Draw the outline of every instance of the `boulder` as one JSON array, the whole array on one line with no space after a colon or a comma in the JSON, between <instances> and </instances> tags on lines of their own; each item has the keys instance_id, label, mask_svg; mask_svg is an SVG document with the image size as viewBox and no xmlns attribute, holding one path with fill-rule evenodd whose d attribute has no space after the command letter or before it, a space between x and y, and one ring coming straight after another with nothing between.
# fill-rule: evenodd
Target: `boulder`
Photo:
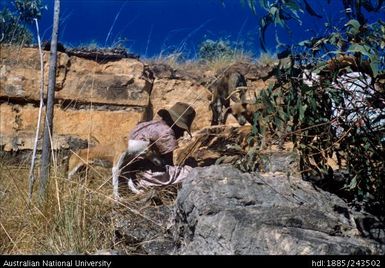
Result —
<instances>
[{"instance_id":1,"label":"boulder","mask_svg":"<svg viewBox=\"0 0 385 268\"><path fill-rule=\"evenodd\" d=\"M184 183L177 197L175 223L175 241L178 246L175 254L215 254L268 255L272 254L283 255L312 254L385 254L385 245L362 237L355 223L355 217L354 213L343 200L330 193L314 188L311 183L301 180L298 176L291 177L281 172L258 174L242 173L230 165L213 165L209 167L195 168L188 179Z\"/></svg>"}]
</instances>

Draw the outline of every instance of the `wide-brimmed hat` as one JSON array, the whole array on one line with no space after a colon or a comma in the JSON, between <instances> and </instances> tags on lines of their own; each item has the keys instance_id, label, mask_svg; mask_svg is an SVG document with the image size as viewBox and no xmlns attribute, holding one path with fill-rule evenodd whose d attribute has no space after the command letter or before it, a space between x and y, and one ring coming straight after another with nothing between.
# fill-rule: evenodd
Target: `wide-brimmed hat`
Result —
<instances>
[{"instance_id":1,"label":"wide-brimmed hat","mask_svg":"<svg viewBox=\"0 0 385 268\"><path fill-rule=\"evenodd\" d=\"M194 109L188 104L180 102L176 102L170 109L160 109L157 114L163 118L169 115L173 122L179 127L187 131L191 137L191 125L195 117L196 113Z\"/></svg>"}]
</instances>

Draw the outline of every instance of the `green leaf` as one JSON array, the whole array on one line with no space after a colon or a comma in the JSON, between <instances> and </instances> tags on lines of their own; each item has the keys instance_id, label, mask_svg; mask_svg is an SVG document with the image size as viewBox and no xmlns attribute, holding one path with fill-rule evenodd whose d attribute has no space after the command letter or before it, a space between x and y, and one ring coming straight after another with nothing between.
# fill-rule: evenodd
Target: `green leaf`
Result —
<instances>
[{"instance_id":1,"label":"green leaf","mask_svg":"<svg viewBox=\"0 0 385 268\"><path fill-rule=\"evenodd\" d=\"M311 40L305 40L298 43L299 46L310 47L312 44Z\"/></svg>"},{"instance_id":2,"label":"green leaf","mask_svg":"<svg viewBox=\"0 0 385 268\"><path fill-rule=\"evenodd\" d=\"M368 45L363 45L355 43L354 43L349 47L348 52L353 53L361 53L361 54L370 58L371 57L370 48Z\"/></svg>"},{"instance_id":3,"label":"green leaf","mask_svg":"<svg viewBox=\"0 0 385 268\"><path fill-rule=\"evenodd\" d=\"M248 3L249 7L253 13L254 15L258 12L256 12L256 8L255 1L253 0L248 0Z\"/></svg>"},{"instance_id":4,"label":"green leaf","mask_svg":"<svg viewBox=\"0 0 385 268\"><path fill-rule=\"evenodd\" d=\"M350 191L356 188L358 183L357 180L357 175L353 177L348 186L347 184L344 188L349 190Z\"/></svg>"},{"instance_id":5,"label":"green leaf","mask_svg":"<svg viewBox=\"0 0 385 268\"><path fill-rule=\"evenodd\" d=\"M272 16L276 16L276 15L278 12L278 8L274 6L272 6L271 8L270 6L269 12Z\"/></svg>"},{"instance_id":6,"label":"green leaf","mask_svg":"<svg viewBox=\"0 0 385 268\"><path fill-rule=\"evenodd\" d=\"M370 66L372 70L374 78L375 77L378 75L379 71L380 62L377 55L372 55L372 57L370 57Z\"/></svg>"},{"instance_id":7,"label":"green leaf","mask_svg":"<svg viewBox=\"0 0 385 268\"><path fill-rule=\"evenodd\" d=\"M353 30L354 32L358 33L361 26L359 22L360 21L358 21L354 19L353 19L349 21L345 24L345 27L347 27Z\"/></svg>"},{"instance_id":8,"label":"green leaf","mask_svg":"<svg viewBox=\"0 0 385 268\"><path fill-rule=\"evenodd\" d=\"M261 19L259 29L259 40L261 47L265 52L267 51L265 45L265 33L267 28L272 22L272 20L270 16L268 14Z\"/></svg>"},{"instance_id":9,"label":"green leaf","mask_svg":"<svg viewBox=\"0 0 385 268\"><path fill-rule=\"evenodd\" d=\"M306 104L302 105L300 101L299 103L299 120L302 121L303 121L303 120L305 117L305 112L307 108L307 105Z\"/></svg>"},{"instance_id":10,"label":"green leaf","mask_svg":"<svg viewBox=\"0 0 385 268\"><path fill-rule=\"evenodd\" d=\"M277 129L280 129L282 125L283 122L282 121L279 117L275 117L274 120L275 125Z\"/></svg>"}]
</instances>

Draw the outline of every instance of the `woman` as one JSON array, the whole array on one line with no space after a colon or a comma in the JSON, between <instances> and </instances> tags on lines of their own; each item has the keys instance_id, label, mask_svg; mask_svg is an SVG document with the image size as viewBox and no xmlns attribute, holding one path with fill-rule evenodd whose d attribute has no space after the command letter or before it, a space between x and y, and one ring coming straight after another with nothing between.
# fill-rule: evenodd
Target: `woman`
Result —
<instances>
[{"instance_id":1,"label":"woman","mask_svg":"<svg viewBox=\"0 0 385 268\"><path fill-rule=\"evenodd\" d=\"M120 158L117 165L113 169L114 196L118 197L118 178L125 178L131 191L135 193L140 193L142 188L150 186L159 186L172 184L182 181L189 173L192 167L186 166L173 166L173 151L177 148L178 144L177 140L184 135L185 130L191 137L191 125L196 115L195 111L189 104L178 102L169 109L162 109L157 112L162 119L139 123L131 132L129 136L129 140L128 149ZM142 154L138 152L148 151L157 152L157 155L151 154Z\"/></svg>"}]
</instances>

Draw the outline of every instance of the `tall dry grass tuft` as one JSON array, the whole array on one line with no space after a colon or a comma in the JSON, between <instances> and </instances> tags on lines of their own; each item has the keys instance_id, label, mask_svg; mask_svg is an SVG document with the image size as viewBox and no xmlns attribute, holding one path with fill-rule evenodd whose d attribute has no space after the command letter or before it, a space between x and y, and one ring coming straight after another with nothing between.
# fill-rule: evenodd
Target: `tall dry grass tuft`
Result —
<instances>
[{"instance_id":1,"label":"tall dry grass tuft","mask_svg":"<svg viewBox=\"0 0 385 268\"><path fill-rule=\"evenodd\" d=\"M253 61L251 52L249 52L241 50L236 50L230 55L222 54L224 55L219 55L210 60L206 61L204 61L205 66L206 64L206 69L213 72L214 73L219 73L219 72L236 63L243 62L247 63L251 63Z\"/></svg>"},{"instance_id":2,"label":"tall dry grass tuft","mask_svg":"<svg viewBox=\"0 0 385 268\"><path fill-rule=\"evenodd\" d=\"M274 66L278 61L276 54L274 54L270 52L264 52L259 55L260 56L256 59L256 63L260 66Z\"/></svg>"},{"instance_id":3,"label":"tall dry grass tuft","mask_svg":"<svg viewBox=\"0 0 385 268\"><path fill-rule=\"evenodd\" d=\"M144 62L148 64L164 64L169 66L174 69L180 69L180 68L185 62L184 53L183 48L180 48L173 50L170 52L165 52L170 50L165 50L161 51L159 55L150 58L144 59Z\"/></svg>"},{"instance_id":4,"label":"tall dry grass tuft","mask_svg":"<svg viewBox=\"0 0 385 268\"><path fill-rule=\"evenodd\" d=\"M47 201L43 207L38 207L34 199L30 204L28 198L28 167L9 165L5 159L0 159L0 254L43 254L76 253L91 253L101 249L111 248L113 239L113 226L111 218L113 203L110 197L111 186L107 185L99 190L97 190L102 178L94 172L89 172L90 179L86 180L67 180L62 172L52 172L48 188L49 192ZM33 198L38 198L36 193Z\"/></svg>"}]
</instances>

